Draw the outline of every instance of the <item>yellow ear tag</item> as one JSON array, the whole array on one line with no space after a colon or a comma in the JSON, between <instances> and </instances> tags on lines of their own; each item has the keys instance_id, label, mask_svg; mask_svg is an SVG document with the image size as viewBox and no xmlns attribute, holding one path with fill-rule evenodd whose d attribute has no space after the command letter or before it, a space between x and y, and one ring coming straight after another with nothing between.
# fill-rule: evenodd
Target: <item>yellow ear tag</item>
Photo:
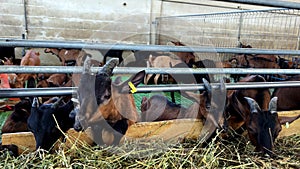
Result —
<instances>
[{"instance_id":1,"label":"yellow ear tag","mask_svg":"<svg viewBox=\"0 0 300 169\"><path fill-rule=\"evenodd\" d=\"M131 89L131 93L134 94L137 90L133 83L132 82L128 82L128 84Z\"/></svg>"},{"instance_id":2,"label":"yellow ear tag","mask_svg":"<svg viewBox=\"0 0 300 169\"><path fill-rule=\"evenodd\" d=\"M286 122L285 127L288 128L289 128L289 122Z\"/></svg>"}]
</instances>

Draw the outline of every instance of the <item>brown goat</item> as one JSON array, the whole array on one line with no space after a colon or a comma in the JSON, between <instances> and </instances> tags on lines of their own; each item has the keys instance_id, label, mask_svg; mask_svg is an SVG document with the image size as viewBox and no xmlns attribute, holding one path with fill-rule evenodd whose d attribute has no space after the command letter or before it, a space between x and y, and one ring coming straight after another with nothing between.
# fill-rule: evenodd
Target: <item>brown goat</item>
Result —
<instances>
[{"instance_id":1,"label":"brown goat","mask_svg":"<svg viewBox=\"0 0 300 169\"><path fill-rule=\"evenodd\" d=\"M9 79L9 78L8 74L0 74L0 89L3 88L10 88Z\"/></svg>"},{"instance_id":2,"label":"brown goat","mask_svg":"<svg viewBox=\"0 0 300 169\"><path fill-rule=\"evenodd\" d=\"M147 67L160 68L169 68L173 65L176 65L180 63L184 63L181 60L173 59L169 56L161 56L153 57L151 54L147 63ZM148 84L148 83L150 79L153 75L154 74L147 74L144 81L144 84ZM158 80L160 76L160 74L156 74L154 78L154 83L157 84L158 84Z\"/></svg>"},{"instance_id":3,"label":"brown goat","mask_svg":"<svg viewBox=\"0 0 300 169\"><path fill-rule=\"evenodd\" d=\"M35 52L35 51L31 49L32 50L27 51L25 55L22 59L20 65L23 66L40 66L41 64L40 58L40 54L39 52Z\"/></svg>"},{"instance_id":4,"label":"brown goat","mask_svg":"<svg viewBox=\"0 0 300 169\"><path fill-rule=\"evenodd\" d=\"M142 71L133 76L128 80L122 83L118 77L113 83L111 79L113 69L118 63L117 59L112 59L107 62L99 72L95 75L91 73L90 59L88 56L84 63L84 71L81 76L80 84L78 88L78 92L80 107L79 111L76 115L74 129L79 130L83 128L91 127L91 128L95 142L99 144L118 144L121 138L125 133L130 125L134 124L138 120L138 116L134 100L133 95L129 94L130 90L128 83L131 83L136 86L141 83L145 75L145 71ZM103 133L108 133L106 138Z\"/></svg>"},{"instance_id":5,"label":"brown goat","mask_svg":"<svg viewBox=\"0 0 300 169\"><path fill-rule=\"evenodd\" d=\"M278 97L278 105L277 107L278 111L284 111L299 110L300 108L300 95L297 94L300 92L300 87L290 87L288 88L276 88L273 93L274 98L275 97ZM288 79L286 80L288 81L300 81L300 75L296 75L292 77Z\"/></svg>"},{"instance_id":6,"label":"brown goat","mask_svg":"<svg viewBox=\"0 0 300 169\"><path fill-rule=\"evenodd\" d=\"M28 131L27 122L27 120L30 114L31 107L31 103L29 99L23 99L15 105L14 110L8 117L5 122L2 128L2 133L6 133L23 132Z\"/></svg>"},{"instance_id":7,"label":"brown goat","mask_svg":"<svg viewBox=\"0 0 300 169\"><path fill-rule=\"evenodd\" d=\"M69 78L67 74L52 74L52 75L48 77L48 78L44 80L40 80L37 85L37 87L57 87L64 86L69 80Z\"/></svg>"},{"instance_id":8,"label":"brown goat","mask_svg":"<svg viewBox=\"0 0 300 169\"><path fill-rule=\"evenodd\" d=\"M298 117L290 118L278 117L277 110L277 97L273 97L272 99L268 88L258 88L260 89L234 90L228 92L228 102L226 108L226 116L228 120L228 125L233 129L237 131L242 131L243 128L247 130L249 138L252 144L256 147L256 151L261 151L270 155L275 155L272 151L274 145L273 143L281 130L281 124L286 121L293 122ZM245 78L240 81L243 82L265 82L265 79L261 76L256 75L252 75Z\"/></svg>"},{"instance_id":9,"label":"brown goat","mask_svg":"<svg viewBox=\"0 0 300 169\"><path fill-rule=\"evenodd\" d=\"M196 58L193 52L176 52L176 54L183 62L187 63L187 64L191 62L195 62ZM170 41L176 46L186 46L186 45L178 41Z\"/></svg>"},{"instance_id":10,"label":"brown goat","mask_svg":"<svg viewBox=\"0 0 300 169\"><path fill-rule=\"evenodd\" d=\"M141 109L141 121L158 121L187 118L200 119L205 123L199 138L207 140L214 132L219 127L223 128L227 128L223 113L226 99L226 92L224 83L221 79L220 88L216 89L213 89L207 80L203 80L206 91L201 93L185 92L181 92L184 96L194 101L192 105L187 108L169 101L165 96L158 95L154 95L148 99L145 96L142 100Z\"/></svg>"},{"instance_id":11,"label":"brown goat","mask_svg":"<svg viewBox=\"0 0 300 169\"><path fill-rule=\"evenodd\" d=\"M76 63L81 66L82 65L78 64L78 59L81 58L87 54L85 51L78 49L63 49L51 48L47 48L43 51L46 53L52 53L52 54L57 56L63 65L66 66L70 64L67 62L73 63L70 65L76 65Z\"/></svg>"},{"instance_id":12,"label":"brown goat","mask_svg":"<svg viewBox=\"0 0 300 169\"><path fill-rule=\"evenodd\" d=\"M34 87L36 86L35 81L37 79L37 75L35 74L25 74L21 73L23 74L17 74L17 77L12 85L12 87L17 88L23 88L28 86L29 87ZM21 60L20 66L40 66L41 64L40 58L40 54L39 52L35 52L32 48L31 50L28 50L25 55ZM30 83L26 86L25 84L28 84L25 82L29 82Z\"/></svg>"}]
</instances>

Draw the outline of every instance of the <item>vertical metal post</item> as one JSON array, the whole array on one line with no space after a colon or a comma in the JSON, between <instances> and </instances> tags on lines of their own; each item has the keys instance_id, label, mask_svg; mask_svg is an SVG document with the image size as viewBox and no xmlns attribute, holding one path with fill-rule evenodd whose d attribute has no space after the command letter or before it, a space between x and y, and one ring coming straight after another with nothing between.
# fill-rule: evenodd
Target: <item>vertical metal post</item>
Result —
<instances>
[{"instance_id":1,"label":"vertical metal post","mask_svg":"<svg viewBox=\"0 0 300 169\"><path fill-rule=\"evenodd\" d=\"M159 26L158 28L159 22L157 17L154 22L155 22L155 31L154 29L155 33L155 39L154 43L157 45L158 45L160 40L159 37L160 39L159 30Z\"/></svg>"},{"instance_id":2,"label":"vertical metal post","mask_svg":"<svg viewBox=\"0 0 300 169\"><path fill-rule=\"evenodd\" d=\"M237 41L237 45L240 45L242 43L240 41L241 37L241 33L243 21L243 13L240 14L239 25L238 30Z\"/></svg>"},{"instance_id":3,"label":"vertical metal post","mask_svg":"<svg viewBox=\"0 0 300 169\"><path fill-rule=\"evenodd\" d=\"M24 38L24 39L28 39L28 27L27 12L27 0L23 0L24 2L23 6L24 4L24 22L25 30L23 31L25 31L24 35L25 33Z\"/></svg>"},{"instance_id":4,"label":"vertical metal post","mask_svg":"<svg viewBox=\"0 0 300 169\"><path fill-rule=\"evenodd\" d=\"M299 47L300 49L300 26L299 24L297 31L297 43L295 51L296 50L300 50Z\"/></svg>"}]
</instances>

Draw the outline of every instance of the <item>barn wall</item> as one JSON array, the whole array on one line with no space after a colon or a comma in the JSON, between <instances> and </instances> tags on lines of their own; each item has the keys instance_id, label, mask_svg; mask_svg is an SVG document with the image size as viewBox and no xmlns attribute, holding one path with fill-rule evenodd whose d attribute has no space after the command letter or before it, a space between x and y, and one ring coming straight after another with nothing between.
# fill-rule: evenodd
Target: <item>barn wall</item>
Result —
<instances>
[{"instance_id":1,"label":"barn wall","mask_svg":"<svg viewBox=\"0 0 300 169\"><path fill-rule=\"evenodd\" d=\"M0 31L0 37L3 38L21 38L21 34L23 33L24 19L24 7L22 1L23 0L0 0Z\"/></svg>"},{"instance_id":2,"label":"barn wall","mask_svg":"<svg viewBox=\"0 0 300 169\"><path fill-rule=\"evenodd\" d=\"M40 1L35 0L28 3L28 38L33 39L48 39L71 40L99 41L108 42L114 42L129 38L136 35L138 33L147 33L149 25L148 15L144 14L149 7L149 3L143 3L139 4L138 8L133 6L138 3L138 0L132 0L125 4L124 1L117 0L109 1L97 1L93 0L81 1L61 1L54 3L48 0ZM140 38L140 42L143 43L147 41L146 37ZM133 42L136 42L134 38Z\"/></svg>"},{"instance_id":3,"label":"barn wall","mask_svg":"<svg viewBox=\"0 0 300 169\"><path fill-rule=\"evenodd\" d=\"M202 24L196 20L189 21L188 19L168 22L158 25L156 21L157 17L178 15L201 14L221 12L236 11L243 9L266 9L267 7L207 0L108 0L69 0L61 1L41 0L0 0L0 39L12 38L21 39L23 34L27 39L42 40L57 40L92 41L114 43L120 42L125 43L154 44L169 44L169 41L176 39L182 41L188 45L197 45L204 43L214 46L218 46L231 47L236 44L237 24L235 23L228 27L225 35L221 33L224 28L215 24L210 27L204 28ZM248 36L243 36L245 43L251 44L255 47L260 47L264 48L261 43L266 46L265 41L259 40L249 40ZM58 64L59 63L56 57L49 55L44 56L43 49L39 49L43 54L44 59L43 64ZM22 48L17 48L16 57L22 57ZM269 43L268 48L274 48L273 41L268 40ZM286 49L285 47L281 47L282 43L278 41L276 46ZM102 55L97 52L94 54L101 59ZM276 30L264 29L268 32L276 32ZM298 46L293 41L291 46ZM204 37L204 32L209 34ZM158 32L161 36L156 36ZM209 53L207 57L212 57ZM291 34L297 34L297 31ZM251 27L248 31L252 31ZM260 38L263 36L255 36ZM231 45L223 45L227 43ZM48 60L52 59L51 63Z\"/></svg>"},{"instance_id":4,"label":"barn wall","mask_svg":"<svg viewBox=\"0 0 300 169\"><path fill-rule=\"evenodd\" d=\"M21 38L22 34L26 35L28 39L57 40L75 40L86 41L117 42L121 41L131 43L153 43L154 38L155 26L153 22L157 16L180 15L185 14L206 13L237 10L240 8L247 9L255 7L247 5L243 5L220 2L215 2L207 0L198 1L194 0L169 1L167 0L143 0L87 0L83 1L79 0L53 1L49 0L0 0L0 30L0 38ZM24 5L26 8L26 20L24 14L25 12Z\"/></svg>"}]
</instances>

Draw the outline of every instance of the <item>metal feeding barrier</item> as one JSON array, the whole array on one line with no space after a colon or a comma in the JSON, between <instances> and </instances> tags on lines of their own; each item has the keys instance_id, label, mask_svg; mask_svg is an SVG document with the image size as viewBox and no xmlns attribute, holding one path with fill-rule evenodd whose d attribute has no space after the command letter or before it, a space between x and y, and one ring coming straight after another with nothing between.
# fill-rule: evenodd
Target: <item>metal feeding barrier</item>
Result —
<instances>
[{"instance_id":1,"label":"metal feeding barrier","mask_svg":"<svg viewBox=\"0 0 300 169\"><path fill-rule=\"evenodd\" d=\"M124 50L133 51L131 50L138 51L151 51L174 52L188 52L211 53L233 53L256 54L265 54L288 55L300 55L300 50L274 50L270 49L244 48L232 48L220 47L198 46L180 46L158 45L154 45L132 44L122 44L118 43L114 44L100 43L78 42L70 41L47 41L25 40L16 40L10 39L0 41L0 46L7 47L19 47L42 48L55 48L78 49L87 49L98 50L102 49L107 50Z\"/></svg>"},{"instance_id":2,"label":"metal feeding barrier","mask_svg":"<svg viewBox=\"0 0 300 169\"><path fill-rule=\"evenodd\" d=\"M72 48L95 49L132 50L160 51L177 52L202 52L235 53L248 53L281 54L300 55L300 51L296 50L273 50L255 49L221 48L193 47L179 46L151 45L112 44L92 43L75 42L45 41L23 40L7 40L5 41L0 41L0 46L11 47L23 47L44 48L48 47L57 48ZM231 68L221 69L223 68L199 68L195 69L191 68L148 68L126 67L116 67L113 71L114 74L134 74L144 69L149 74L163 74L167 73L172 74L220 74L218 75L227 74L300 74L300 69L253 69ZM77 87L70 88L60 87L61 88L56 88L8 89L0 89L0 97L6 98L13 97L38 96L52 96L76 94ZM83 67L79 66L72 67L66 66L0 66L0 72L3 73L82 73ZM153 85L137 87L137 93L152 92L181 91L179 90L204 90L204 86L200 84L188 85ZM266 87L276 88L277 87L293 87L300 86L300 82L293 82L286 83L282 82L278 83L274 83L266 82L267 83L237 84L226 84L226 89L238 89ZM91 71L95 73L102 68L96 67L92 67ZM213 85L218 86L218 84L214 84Z\"/></svg>"},{"instance_id":3,"label":"metal feeding barrier","mask_svg":"<svg viewBox=\"0 0 300 169\"><path fill-rule=\"evenodd\" d=\"M278 74L291 74L293 75L300 74L300 69L282 69L250 68L244 69L246 68L196 68L198 69L192 68L153 68L131 67L116 67L113 71L114 74L135 74L140 71L145 70L147 74L222 74ZM80 74L83 70L83 66L76 66L72 67L68 66L0 66L0 72L3 73L62 73L60 74L67 73L73 73ZM99 67L92 67L91 70L92 73L96 73L103 68Z\"/></svg>"},{"instance_id":4,"label":"metal feeding barrier","mask_svg":"<svg viewBox=\"0 0 300 169\"><path fill-rule=\"evenodd\" d=\"M54 87L52 88L24 88L2 89L0 91L0 97L3 98L26 97L31 96L41 97L46 96L55 96L76 95L77 87ZM140 86L136 87L137 91L134 93L140 93L159 92L182 91L186 91L205 90L204 84L180 84L178 85L152 85ZM226 90L242 89L265 88L269 88L292 87L300 87L300 81L293 81L288 83L280 82L271 82L241 83L234 83L236 84L229 83L225 83ZM213 88L219 88L220 83L211 83Z\"/></svg>"}]
</instances>

